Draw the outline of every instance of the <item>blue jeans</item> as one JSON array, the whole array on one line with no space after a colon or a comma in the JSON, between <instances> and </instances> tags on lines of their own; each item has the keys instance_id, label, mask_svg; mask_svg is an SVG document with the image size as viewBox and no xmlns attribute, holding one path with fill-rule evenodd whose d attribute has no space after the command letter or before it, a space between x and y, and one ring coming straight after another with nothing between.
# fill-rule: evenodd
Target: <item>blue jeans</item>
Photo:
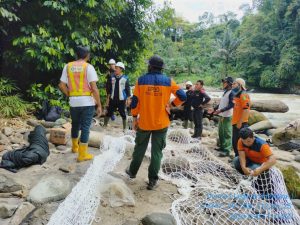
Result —
<instances>
[{"instance_id":1,"label":"blue jeans","mask_svg":"<svg viewBox=\"0 0 300 225\"><path fill-rule=\"evenodd\" d=\"M79 134L79 130L81 130L81 134L80 141L82 143L88 143L90 128L95 111L95 106L85 106L83 107L71 107L70 110L71 117L72 121L72 125L71 134L72 138L78 138Z\"/></svg>"},{"instance_id":2,"label":"blue jeans","mask_svg":"<svg viewBox=\"0 0 300 225\"><path fill-rule=\"evenodd\" d=\"M246 167L252 169L250 170L255 170L257 168L261 166L261 164L255 163L250 160L247 157L246 160ZM234 166L236 170L238 170L241 174L245 174L244 173L241 167L239 158L238 156L234 158L233 163Z\"/></svg>"}]
</instances>

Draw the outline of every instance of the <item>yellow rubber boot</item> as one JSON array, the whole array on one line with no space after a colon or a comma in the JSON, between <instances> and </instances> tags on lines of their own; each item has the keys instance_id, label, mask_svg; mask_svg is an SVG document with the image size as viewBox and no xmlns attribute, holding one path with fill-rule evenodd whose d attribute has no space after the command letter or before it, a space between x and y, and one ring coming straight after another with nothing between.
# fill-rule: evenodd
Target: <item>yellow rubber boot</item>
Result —
<instances>
[{"instance_id":1,"label":"yellow rubber boot","mask_svg":"<svg viewBox=\"0 0 300 225\"><path fill-rule=\"evenodd\" d=\"M90 154L87 152L88 148L88 144L86 143L80 143L79 146L79 152L78 156L77 161L80 162L88 160L92 160L94 156L91 154Z\"/></svg>"},{"instance_id":2,"label":"yellow rubber boot","mask_svg":"<svg viewBox=\"0 0 300 225\"><path fill-rule=\"evenodd\" d=\"M72 138L72 151L73 153L77 153L79 149L79 139L77 138Z\"/></svg>"}]
</instances>

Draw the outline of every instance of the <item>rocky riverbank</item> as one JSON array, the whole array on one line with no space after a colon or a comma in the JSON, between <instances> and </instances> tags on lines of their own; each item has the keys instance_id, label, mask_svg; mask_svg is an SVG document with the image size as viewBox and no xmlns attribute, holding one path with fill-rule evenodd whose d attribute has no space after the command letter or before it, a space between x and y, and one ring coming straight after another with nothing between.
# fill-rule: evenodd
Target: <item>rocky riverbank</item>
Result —
<instances>
[{"instance_id":1,"label":"rocky riverbank","mask_svg":"<svg viewBox=\"0 0 300 225\"><path fill-rule=\"evenodd\" d=\"M71 153L71 144L69 140L66 145L56 145L49 143L50 154L46 162L42 165L34 165L27 168L20 169L16 174L0 168L0 224L18 224L35 225L46 224L59 205L85 173L91 162L76 163L76 154ZM129 225L138 224L174 224L170 218L169 210L174 199L172 196L179 194L176 186L167 181L161 180L158 189L151 191L146 190L147 172L149 158L145 159L138 175L134 182L129 181L123 176L125 168L129 165L134 144L126 146L126 152L123 158L118 164L111 174L114 181L123 182L129 189L132 194L134 201L123 203L119 207L111 204L111 194L120 193L113 190L125 190L123 189L108 189L104 193L93 224L95 225L100 223L104 225L119 224ZM0 156L8 152L28 145L28 134L34 127L27 124L33 125L44 122L38 121L16 119L11 120L1 120L0 145ZM292 151L281 150L276 146L272 147L278 159L278 166L284 167L288 166L292 166L296 174L300 175L300 152L296 149ZM204 128L202 143L212 152L217 156L217 152L213 149L217 146L217 122L206 118L203 120ZM110 123L110 126L104 130L97 121L92 128L94 137L98 138L107 134L114 136L122 136L121 122L118 118L116 121ZM257 134L266 139L272 139L272 134L276 134L276 131L267 133L264 127L261 134ZM171 128L181 128L183 123L177 119L171 123ZM99 148L90 147L89 151L96 155L100 154ZM260 122L265 121L262 117L251 126L258 126ZM299 207L299 199L294 199L295 206ZM224 158L225 163L231 160L229 158ZM299 131L297 126L294 130ZM253 118L259 118L258 115Z\"/></svg>"}]
</instances>

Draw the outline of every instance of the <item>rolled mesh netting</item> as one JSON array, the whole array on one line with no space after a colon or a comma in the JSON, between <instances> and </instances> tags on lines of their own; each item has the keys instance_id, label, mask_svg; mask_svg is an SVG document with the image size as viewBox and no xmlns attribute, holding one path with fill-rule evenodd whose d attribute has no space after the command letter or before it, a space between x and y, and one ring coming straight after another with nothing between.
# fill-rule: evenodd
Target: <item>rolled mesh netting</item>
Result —
<instances>
[{"instance_id":1,"label":"rolled mesh netting","mask_svg":"<svg viewBox=\"0 0 300 225\"><path fill-rule=\"evenodd\" d=\"M242 224L249 225L272 224L296 225L300 224L300 218L297 212L294 208L287 192L283 177L280 171L274 167L258 176L258 177L249 177L243 176L230 166L222 161L218 158L204 146L200 142L196 143L189 136L187 130L171 130L168 132L167 145L164 151L164 158L162 164L162 170L161 177L165 179L170 180L178 186L179 190L182 195L175 200L172 205L171 211L176 220L178 225L235 225Z\"/></svg>"},{"instance_id":2,"label":"rolled mesh netting","mask_svg":"<svg viewBox=\"0 0 300 225\"><path fill-rule=\"evenodd\" d=\"M72 191L67 197L59 206L55 213L51 217L48 225L88 225L92 223L95 218L96 211L100 203L100 199L99 186L104 177L104 175L113 170L116 165L124 155L126 143L125 138L114 138L110 136L105 136L101 147L102 153L94 158L92 163L84 176L76 185L72 190ZM129 136L129 141L131 138Z\"/></svg>"}]
</instances>

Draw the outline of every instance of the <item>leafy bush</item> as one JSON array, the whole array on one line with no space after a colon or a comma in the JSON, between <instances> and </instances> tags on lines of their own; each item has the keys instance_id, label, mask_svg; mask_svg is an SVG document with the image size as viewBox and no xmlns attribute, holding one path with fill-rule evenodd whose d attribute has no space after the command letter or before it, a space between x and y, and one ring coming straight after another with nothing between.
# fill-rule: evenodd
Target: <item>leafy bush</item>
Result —
<instances>
[{"instance_id":1,"label":"leafy bush","mask_svg":"<svg viewBox=\"0 0 300 225\"><path fill-rule=\"evenodd\" d=\"M69 106L64 95L58 88L53 86L49 84L44 89L42 84L32 84L30 90L29 88L28 92L30 96L33 100L33 104L36 110L37 109L41 109L43 101L48 101L50 104L50 106L58 106L65 110L69 110Z\"/></svg>"},{"instance_id":2,"label":"leafy bush","mask_svg":"<svg viewBox=\"0 0 300 225\"><path fill-rule=\"evenodd\" d=\"M19 90L11 80L3 78L0 78L0 116L7 117L25 116L31 108L31 105L26 102L22 100L19 94L12 94Z\"/></svg>"}]
</instances>

